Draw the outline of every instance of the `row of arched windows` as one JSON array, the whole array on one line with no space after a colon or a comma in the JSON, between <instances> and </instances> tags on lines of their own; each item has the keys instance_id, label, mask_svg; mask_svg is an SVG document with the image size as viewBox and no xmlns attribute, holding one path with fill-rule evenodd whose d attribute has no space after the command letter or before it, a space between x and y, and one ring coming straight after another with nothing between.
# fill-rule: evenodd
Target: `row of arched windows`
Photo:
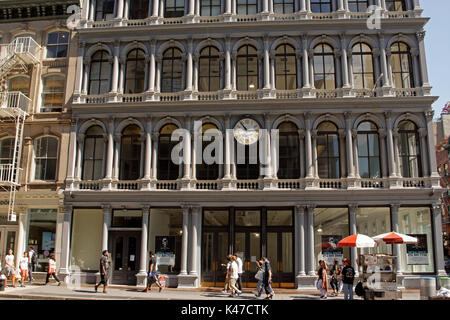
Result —
<instances>
[{"instance_id":1,"label":"row of arched windows","mask_svg":"<svg viewBox=\"0 0 450 320\"><path fill-rule=\"evenodd\" d=\"M223 88L224 67L221 61L219 49L213 46L208 46L200 50L198 68L198 92L215 91ZM258 60L258 52L256 48L248 43L237 49L236 62L236 90L245 91L257 90L260 86L259 81L261 72ZM372 89L375 84L376 69L371 47L367 43L360 42L353 45L351 54L352 80L354 89ZM298 62L295 49L292 45L284 43L278 46L275 50L274 61L275 59L274 81L275 88L279 90L293 90L299 87L297 74L298 70L297 66ZM334 89L338 87L336 71L337 67L334 50L332 46L326 43L321 43L314 47L313 66L314 88L319 89ZM176 47L171 47L164 51L162 56L161 77L161 92L175 92L182 91L184 87L183 80L184 64L182 51ZM391 63L393 87L398 88L414 88L413 77L412 58L409 46L403 42L394 42L391 47ZM133 49L128 53L125 63L125 78L123 92L127 94L144 92L146 71L145 52L141 49ZM105 50L99 50L93 54L90 64L89 87L88 94L103 94L110 91L111 67L109 53Z\"/></svg>"},{"instance_id":2,"label":"row of arched windows","mask_svg":"<svg viewBox=\"0 0 450 320\"><path fill-rule=\"evenodd\" d=\"M341 149L340 140L337 126L332 121L324 121L317 128L316 152L318 177L324 179L337 179L342 177L341 166L341 154L346 151ZM373 122L365 121L359 124L357 131L357 154L359 174L360 178L379 178L383 176L378 128ZM300 142L298 128L293 122L282 122L278 127L279 133L279 153L277 178L282 179L294 179L301 178ZM398 127L398 155L400 172L402 177L422 177L421 157L418 128L412 121L401 121ZM137 125L131 124L122 130L120 147L119 180L136 180L142 177L141 166L143 145L141 128ZM103 129L98 125L93 125L86 132L84 139L84 146L82 172L82 180L99 180L105 176L106 144ZM160 129L158 137L157 166L157 180L176 180L182 176L182 167L171 161L171 152L179 142L171 140L171 135L178 127L174 124L167 124ZM236 179L258 179L260 175L260 163L249 160L249 146L245 146L245 161L237 161L236 168ZM196 179L201 180L215 180L221 178L220 164L206 164L203 160L201 164L196 164ZM219 129L212 123L203 123L202 132L211 129ZM203 141L202 152L209 145L212 141Z\"/></svg>"}]
</instances>

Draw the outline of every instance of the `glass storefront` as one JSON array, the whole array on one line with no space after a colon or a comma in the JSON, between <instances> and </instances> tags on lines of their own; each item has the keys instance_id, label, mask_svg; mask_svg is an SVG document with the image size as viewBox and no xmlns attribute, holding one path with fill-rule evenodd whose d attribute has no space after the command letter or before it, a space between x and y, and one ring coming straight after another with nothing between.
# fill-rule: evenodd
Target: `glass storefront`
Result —
<instances>
[{"instance_id":1,"label":"glass storefront","mask_svg":"<svg viewBox=\"0 0 450 320\"><path fill-rule=\"evenodd\" d=\"M37 263L35 267L35 271L43 272L47 272L48 259L49 255L55 252L55 242L57 213L57 209L30 209L28 218L29 216L28 247L33 247L38 256L37 257ZM24 249L28 251L28 248Z\"/></svg>"},{"instance_id":2,"label":"glass storefront","mask_svg":"<svg viewBox=\"0 0 450 320\"><path fill-rule=\"evenodd\" d=\"M121 210L113 210L113 215L112 220L111 227L136 228L141 228L142 226L142 211L140 210L133 210L123 209Z\"/></svg>"},{"instance_id":3,"label":"glass storefront","mask_svg":"<svg viewBox=\"0 0 450 320\"><path fill-rule=\"evenodd\" d=\"M391 229L390 208L388 207L361 207L357 209L356 218L357 229L357 233L363 234L372 237L384 233L392 231ZM392 254L392 245L386 245L384 242L379 244L376 248L364 248L360 249L360 254L377 253L385 253Z\"/></svg>"}]
</instances>

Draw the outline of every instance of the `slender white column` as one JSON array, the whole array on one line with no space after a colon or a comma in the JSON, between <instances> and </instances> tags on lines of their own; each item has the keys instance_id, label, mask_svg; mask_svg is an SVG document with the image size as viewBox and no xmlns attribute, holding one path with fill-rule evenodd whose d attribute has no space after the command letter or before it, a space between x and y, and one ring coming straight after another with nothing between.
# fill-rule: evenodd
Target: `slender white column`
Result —
<instances>
[{"instance_id":1,"label":"slender white column","mask_svg":"<svg viewBox=\"0 0 450 320\"><path fill-rule=\"evenodd\" d=\"M83 159L84 143L84 139L85 135L80 133L79 133L77 137L78 142L77 155L77 165L76 176L76 180L81 180L81 176Z\"/></svg>"},{"instance_id":2,"label":"slender white column","mask_svg":"<svg viewBox=\"0 0 450 320\"><path fill-rule=\"evenodd\" d=\"M182 207L183 211L182 230L182 237L181 258L181 266L180 275L187 275L187 262L188 240L188 231L189 223L190 207L188 206L184 206Z\"/></svg>"},{"instance_id":3,"label":"slender white column","mask_svg":"<svg viewBox=\"0 0 450 320\"><path fill-rule=\"evenodd\" d=\"M305 114L305 122L306 126L305 137L306 169L307 174L306 178L313 178L313 174L312 153L312 147L311 126L311 119L309 114Z\"/></svg>"},{"instance_id":4,"label":"slender white column","mask_svg":"<svg viewBox=\"0 0 450 320\"><path fill-rule=\"evenodd\" d=\"M314 178L319 178L318 169L318 165L317 160L318 162L317 155L317 130L311 130L312 144L312 160L313 174Z\"/></svg>"},{"instance_id":5,"label":"slender white column","mask_svg":"<svg viewBox=\"0 0 450 320\"><path fill-rule=\"evenodd\" d=\"M420 75L418 59L419 57L419 51L416 49L411 49L411 58L413 66L413 73L414 87L418 88L421 86L420 79L419 75Z\"/></svg>"},{"instance_id":6,"label":"slender white column","mask_svg":"<svg viewBox=\"0 0 450 320\"><path fill-rule=\"evenodd\" d=\"M270 65L269 46L269 40L266 36L264 39L264 89L270 89Z\"/></svg>"},{"instance_id":7,"label":"slender white column","mask_svg":"<svg viewBox=\"0 0 450 320\"><path fill-rule=\"evenodd\" d=\"M89 6L89 19L90 21L94 21L95 17L95 4L96 0L91 0Z\"/></svg>"},{"instance_id":8,"label":"slender white column","mask_svg":"<svg viewBox=\"0 0 450 320\"><path fill-rule=\"evenodd\" d=\"M84 65L83 61L85 53L85 48L86 44L83 40L79 45L77 58L77 62L76 67L77 65L76 75L76 79L74 91L74 94L79 94L81 93L83 88L84 74Z\"/></svg>"},{"instance_id":9,"label":"slender white column","mask_svg":"<svg viewBox=\"0 0 450 320\"><path fill-rule=\"evenodd\" d=\"M199 54L195 54L193 57L193 90L194 92L198 92L199 71Z\"/></svg>"},{"instance_id":10,"label":"slender white column","mask_svg":"<svg viewBox=\"0 0 450 320\"><path fill-rule=\"evenodd\" d=\"M117 181L119 178L119 152L120 148L121 136L120 134L116 134L114 137L115 142L114 153L114 166L113 179Z\"/></svg>"},{"instance_id":11,"label":"slender white column","mask_svg":"<svg viewBox=\"0 0 450 320\"><path fill-rule=\"evenodd\" d=\"M431 172L430 177L437 178L441 177L440 176L437 171L437 166L436 157L435 146L433 130L433 120L434 112L435 111L432 110L425 112L425 116L427 128L428 147L429 165L430 167L429 172Z\"/></svg>"},{"instance_id":12,"label":"slender white column","mask_svg":"<svg viewBox=\"0 0 450 320\"><path fill-rule=\"evenodd\" d=\"M300 11L305 11L307 10L306 5L306 0L300 0Z\"/></svg>"},{"instance_id":13,"label":"slender white column","mask_svg":"<svg viewBox=\"0 0 450 320\"><path fill-rule=\"evenodd\" d=\"M350 113L345 113L344 116L345 116L346 124L346 147L347 159L346 157L347 165L347 169L348 177L350 178L354 178L355 176L354 164L353 159L353 148L352 127L352 117Z\"/></svg>"},{"instance_id":14,"label":"slender white column","mask_svg":"<svg viewBox=\"0 0 450 320\"><path fill-rule=\"evenodd\" d=\"M297 84L296 88L298 89L302 88L302 60L301 62L302 55L302 51L297 51L296 54L296 63L297 79ZM275 86L275 82L274 80L274 84Z\"/></svg>"},{"instance_id":15,"label":"slender white column","mask_svg":"<svg viewBox=\"0 0 450 320\"><path fill-rule=\"evenodd\" d=\"M387 153L386 150L386 138L387 136L386 129L379 129L378 131L380 143L380 151L381 165L382 177L387 179L388 175Z\"/></svg>"},{"instance_id":16,"label":"slender white column","mask_svg":"<svg viewBox=\"0 0 450 320\"><path fill-rule=\"evenodd\" d=\"M139 273L141 274L145 274L147 269L147 261L148 239L148 228L149 224L150 206L146 205L142 207L142 219L141 240L140 261Z\"/></svg>"},{"instance_id":17,"label":"slender white column","mask_svg":"<svg viewBox=\"0 0 450 320\"><path fill-rule=\"evenodd\" d=\"M26 211L24 212L20 212L18 215L18 222L19 228L18 226L16 257L15 256L16 262L15 260L16 265L19 265L21 259L24 252L29 250L25 247L25 236L27 228L26 223L27 225L27 213Z\"/></svg>"},{"instance_id":18,"label":"slender white column","mask_svg":"<svg viewBox=\"0 0 450 320\"><path fill-rule=\"evenodd\" d=\"M310 88L315 89L314 69L314 50L309 50L308 53L309 72L308 76L310 79Z\"/></svg>"},{"instance_id":19,"label":"slender white column","mask_svg":"<svg viewBox=\"0 0 450 320\"><path fill-rule=\"evenodd\" d=\"M346 45L345 41L345 37L341 34L341 54L342 52L341 61L342 74L343 82L343 88L350 88L349 79L348 61Z\"/></svg>"},{"instance_id":20,"label":"slender white column","mask_svg":"<svg viewBox=\"0 0 450 320\"><path fill-rule=\"evenodd\" d=\"M443 249L443 241L442 218L442 212L441 201L433 204L432 207L432 218L433 234L433 244L435 260L436 265L435 268L437 271L437 275L442 276L447 276L445 269Z\"/></svg>"},{"instance_id":21,"label":"slender white column","mask_svg":"<svg viewBox=\"0 0 450 320\"><path fill-rule=\"evenodd\" d=\"M151 118L148 118L146 122L146 130L145 134L146 134L145 156L144 171L144 179L150 179L151 177L152 154L152 135L151 137L152 131L152 125Z\"/></svg>"},{"instance_id":22,"label":"slender white column","mask_svg":"<svg viewBox=\"0 0 450 320\"><path fill-rule=\"evenodd\" d=\"M423 128L419 128L418 132L420 137L420 154L428 154L427 144L426 140L427 134L427 129ZM422 173L423 177L430 176L431 174L430 168L428 164L428 159L427 157L423 157L421 158L422 168Z\"/></svg>"},{"instance_id":23,"label":"slender white column","mask_svg":"<svg viewBox=\"0 0 450 320\"><path fill-rule=\"evenodd\" d=\"M161 77L162 61L162 57L163 56L159 55L157 57L157 64L155 82L156 80L155 92L158 92L158 94L161 90Z\"/></svg>"},{"instance_id":24,"label":"slender white column","mask_svg":"<svg viewBox=\"0 0 450 320\"><path fill-rule=\"evenodd\" d=\"M153 143L152 148L152 165L151 176L151 180L156 180L157 178L157 163L158 147L158 143L159 133L153 131L152 136Z\"/></svg>"},{"instance_id":25,"label":"slender white column","mask_svg":"<svg viewBox=\"0 0 450 320\"><path fill-rule=\"evenodd\" d=\"M62 236L61 245L60 268L60 274L67 275L70 273L69 267L70 245L71 232L72 210L72 206L68 205L64 205L62 209L58 214L63 216L61 220L62 220Z\"/></svg>"},{"instance_id":26,"label":"slender white column","mask_svg":"<svg viewBox=\"0 0 450 320\"><path fill-rule=\"evenodd\" d=\"M392 127L392 121L391 114L389 113L385 113L386 122L387 134L387 141L389 165L389 177L392 178L397 176L395 165L394 146Z\"/></svg>"},{"instance_id":27,"label":"slender white column","mask_svg":"<svg viewBox=\"0 0 450 320\"><path fill-rule=\"evenodd\" d=\"M153 6L152 17L158 17L159 15L159 1L161 0L153 0L152 3L153 1Z\"/></svg>"},{"instance_id":28,"label":"slender white column","mask_svg":"<svg viewBox=\"0 0 450 320\"><path fill-rule=\"evenodd\" d=\"M296 257L298 260L298 276L306 276L305 267L305 252L306 254L305 247L305 207L301 205L296 205L295 209L295 213L296 221L295 228L297 231L296 233L298 237L296 241L298 247Z\"/></svg>"},{"instance_id":29,"label":"slender white column","mask_svg":"<svg viewBox=\"0 0 450 320\"><path fill-rule=\"evenodd\" d=\"M390 85L388 74L387 58L386 53L384 36L380 35L379 37L380 47L381 68L381 70L382 74L383 73L382 81L383 83L383 87L389 87Z\"/></svg>"},{"instance_id":30,"label":"slender white column","mask_svg":"<svg viewBox=\"0 0 450 320\"><path fill-rule=\"evenodd\" d=\"M183 155L184 165L184 174L183 179L190 179L191 156L192 152L191 147L191 131L190 131L192 127L191 123L192 119L190 117L186 117L186 119L185 123L189 124L186 131L187 136L183 138L184 151L185 151Z\"/></svg>"},{"instance_id":31,"label":"slender white column","mask_svg":"<svg viewBox=\"0 0 450 320\"><path fill-rule=\"evenodd\" d=\"M393 134L393 144L394 152L395 168L396 172L399 177L402 177L403 175L402 170L401 172L398 145L398 141L399 137L398 128L395 128L392 130Z\"/></svg>"},{"instance_id":32,"label":"slender white column","mask_svg":"<svg viewBox=\"0 0 450 320\"><path fill-rule=\"evenodd\" d=\"M300 178L304 178L306 173L305 166L306 168L305 160L306 158L305 145L304 141L305 137L305 131L303 130L298 130L299 142L299 146L300 150L299 154L300 158Z\"/></svg>"},{"instance_id":33,"label":"slender white column","mask_svg":"<svg viewBox=\"0 0 450 320\"><path fill-rule=\"evenodd\" d=\"M425 34L425 30L416 33L417 40L419 44L419 53L420 65L422 81L422 86L425 87L430 87L430 83L429 82L427 66L426 57L426 52L424 42Z\"/></svg>"},{"instance_id":34,"label":"slender white column","mask_svg":"<svg viewBox=\"0 0 450 320\"><path fill-rule=\"evenodd\" d=\"M234 90L235 91L237 87L237 77L236 73L237 69L236 67L237 59L237 52L233 52L232 57L232 90Z\"/></svg>"},{"instance_id":35,"label":"slender white column","mask_svg":"<svg viewBox=\"0 0 450 320\"><path fill-rule=\"evenodd\" d=\"M392 225L391 227L393 232L399 232L399 219L398 212L400 205L398 204L391 204L391 217ZM401 264L401 260L402 256L400 253L400 245L398 244L394 244L393 247L393 256L397 256L396 265L397 274L400 275L402 274Z\"/></svg>"},{"instance_id":36,"label":"slender white column","mask_svg":"<svg viewBox=\"0 0 450 320\"><path fill-rule=\"evenodd\" d=\"M148 82L148 90L149 92L153 92L155 89L155 57L156 43L157 42L153 41L151 43L151 48L149 65Z\"/></svg>"},{"instance_id":37,"label":"slender white column","mask_svg":"<svg viewBox=\"0 0 450 320\"><path fill-rule=\"evenodd\" d=\"M357 225L356 216L357 208L358 208L357 204L350 204L348 205L349 215L350 235L356 234L357 232ZM357 252L357 248L350 248L351 261L351 265L354 269L356 272L357 275L358 273L358 267L357 260L358 256Z\"/></svg>"},{"instance_id":38,"label":"slender white column","mask_svg":"<svg viewBox=\"0 0 450 320\"><path fill-rule=\"evenodd\" d=\"M225 5L225 14L227 15L231 15L232 9L232 0L226 0Z\"/></svg>"},{"instance_id":39,"label":"slender white column","mask_svg":"<svg viewBox=\"0 0 450 320\"><path fill-rule=\"evenodd\" d=\"M262 13L268 13L269 11L269 0L263 0L263 9Z\"/></svg>"},{"instance_id":40,"label":"slender white column","mask_svg":"<svg viewBox=\"0 0 450 320\"><path fill-rule=\"evenodd\" d=\"M307 229L308 227L308 245L307 250L308 250L307 254L308 260L308 272L307 270L308 275L313 276L316 274L315 269L315 263L314 242L314 211L315 205L306 205L308 221Z\"/></svg>"},{"instance_id":41,"label":"slender white column","mask_svg":"<svg viewBox=\"0 0 450 320\"><path fill-rule=\"evenodd\" d=\"M110 249L108 247L108 239L109 229L111 225L112 217L112 210L111 205L107 204L103 205L102 204L103 213L102 234L102 251Z\"/></svg>"},{"instance_id":42,"label":"slender white column","mask_svg":"<svg viewBox=\"0 0 450 320\"><path fill-rule=\"evenodd\" d=\"M67 179L72 181L75 177L75 172L77 157L77 119L72 118L70 132L69 147L68 168L68 175Z\"/></svg>"},{"instance_id":43,"label":"slender white column","mask_svg":"<svg viewBox=\"0 0 450 320\"><path fill-rule=\"evenodd\" d=\"M189 0L188 11L188 16L193 16L195 13L195 0Z\"/></svg>"},{"instance_id":44,"label":"slender white column","mask_svg":"<svg viewBox=\"0 0 450 320\"><path fill-rule=\"evenodd\" d=\"M111 92L113 93L117 93L118 86L119 66L119 54L120 46L119 42L115 42L114 44L114 48L113 65L113 72L112 79Z\"/></svg>"},{"instance_id":45,"label":"slender white column","mask_svg":"<svg viewBox=\"0 0 450 320\"><path fill-rule=\"evenodd\" d=\"M85 94L85 96L88 92L88 86L90 70L90 58L85 58L85 59L83 62L84 66L82 90L82 94Z\"/></svg>"},{"instance_id":46,"label":"slender white column","mask_svg":"<svg viewBox=\"0 0 450 320\"><path fill-rule=\"evenodd\" d=\"M302 36L303 58L302 60L303 64L303 88L308 89L311 87L310 82L309 65L309 61L307 45L307 38L306 36Z\"/></svg>"},{"instance_id":47,"label":"slender white column","mask_svg":"<svg viewBox=\"0 0 450 320\"><path fill-rule=\"evenodd\" d=\"M266 152L265 157L266 157L265 166L266 167L265 174L265 178L276 178L277 174L276 169L277 166L276 161L276 143L271 144L271 132L270 117L268 114L264 114L265 126L266 131L264 132L265 136L263 143L266 144L264 148Z\"/></svg>"},{"instance_id":48,"label":"slender white column","mask_svg":"<svg viewBox=\"0 0 450 320\"><path fill-rule=\"evenodd\" d=\"M125 71L126 73L126 58L124 57L120 57L119 60L120 66L119 71L118 90L119 93L126 93L125 90L125 86L126 76Z\"/></svg>"},{"instance_id":49,"label":"slender white column","mask_svg":"<svg viewBox=\"0 0 450 320\"><path fill-rule=\"evenodd\" d=\"M231 166L231 149L232 145L230 140L234 138L232 135L232 130L227 129L231 129L230 118L229 116L226 116L225 121L225 164L224 168L225 170L224 175L224 179L231 179L230 164Z\"/></svg>"},{"instance_id":50,"label":"slender white column","mask_svg":"<svg viewBox=\"0 0 450 320\"><path fill-rule=\"evenodd\" d=\"M117 19L121 19L123 18L124 4L124 0L117 0L116 5L116 17Z\"/></svg>"},{"instance_id":51,"label":"slender white column","mask_svg":"<svg viewBox=\"0 0 450 320\"><path fill-rule=\"evenodd\" d=\"M114 119L112 118L113 119L109 119L108 123L107 142L107 151L106 168L106 172L105 179L109 180L112 179L113 164L114 152Z\"/></svg>"},{"instance_id":52,"label":"slender white column","mask_svg":"<svg viewBox=\"0 0 450 320\"><path fill-rule=\"evenodd\" d=\"M230 90L232 89L231 80L231 40L228 36L226 39L225 58L225 88L226 90ZM227 0L229 1L231 0Z\"/></svg>"},{"instance_id":53,"label":"slender white column","mask_svg":"<svg viewBox=\"0 0 450 320\"><path fill-rule=\"evenodd\" d=\"M342 11L346 10L344 8L344 1L342 0L338 0L338 4L339 6L338 11Z\"/></svg>"},{"instance_id":54,"label":"slender white column","mask_svg":"<svg viewBox=\"0 0 450 320\"><path fill-rule=\"evenodd\" d=\"M192 275L197 275L199 270L198 269L197 263L198 257L198 245L199 227L198 222L199 224L200 211L201 207L192 207L191 212L191 238L190 249L191 249L189 262L190 262L189 270L189 274Z\"/></svg>"}]
</instances>

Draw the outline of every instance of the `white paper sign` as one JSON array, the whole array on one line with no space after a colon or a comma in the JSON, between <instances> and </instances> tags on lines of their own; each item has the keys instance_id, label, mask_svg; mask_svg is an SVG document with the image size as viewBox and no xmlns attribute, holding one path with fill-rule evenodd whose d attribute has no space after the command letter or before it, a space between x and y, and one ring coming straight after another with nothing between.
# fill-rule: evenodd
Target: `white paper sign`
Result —
<instances>
[{"instance_id":1,"label":"white paper sign","mask_svg":"<svg viewBox=\"0 0 450 320\"><path fill-rule=\"evenodd\" d=\"M130 262L134 262L135 260L135 255L130 255Z\"/></svg>"}]
</instances>

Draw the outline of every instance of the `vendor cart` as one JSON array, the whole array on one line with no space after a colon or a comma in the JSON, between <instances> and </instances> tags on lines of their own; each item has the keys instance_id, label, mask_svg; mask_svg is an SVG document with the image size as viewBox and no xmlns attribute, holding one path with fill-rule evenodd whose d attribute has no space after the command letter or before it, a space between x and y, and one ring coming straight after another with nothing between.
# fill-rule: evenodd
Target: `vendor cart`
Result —
<instances>
[{"instance_id":1,"label":"vendor cart","mask_svg":"<svg viewBox=\"0 0 450 320\"><path fill-rule=\"evenodd\" d=\"M384 254L361 254L359 257L359 271L362 276L362 279L364 291L364 300L397 300L402 298L402 291L397 287L396 264L397 257L395 256Z\"/></svg>"}]
</instances>

